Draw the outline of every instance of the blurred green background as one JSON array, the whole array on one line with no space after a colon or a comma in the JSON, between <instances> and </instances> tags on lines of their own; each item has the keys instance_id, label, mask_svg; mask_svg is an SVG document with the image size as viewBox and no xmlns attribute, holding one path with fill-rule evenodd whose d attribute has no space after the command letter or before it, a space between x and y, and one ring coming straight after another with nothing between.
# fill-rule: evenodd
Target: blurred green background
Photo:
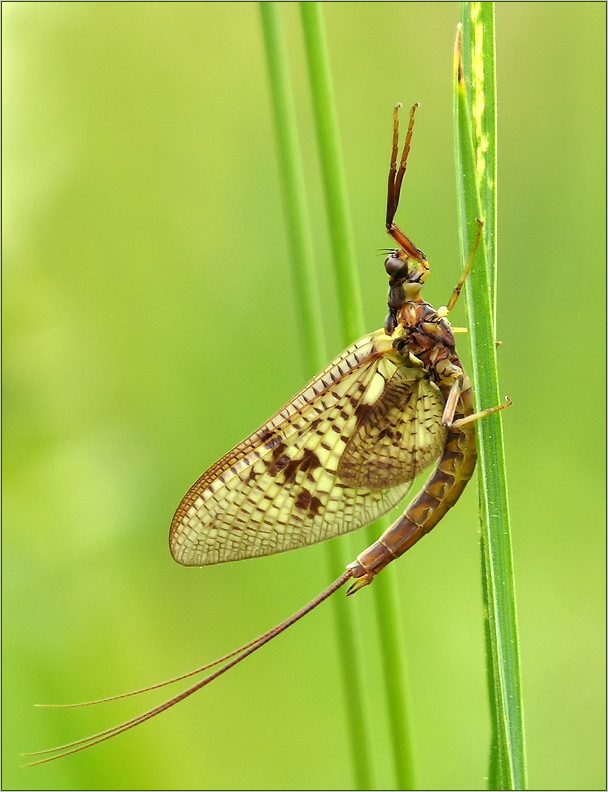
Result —
<instances>
[{"instance_id":1,"label":"blurred green background","mask_svg":"<svg viewBox=\"0 0 608 792\"><path fill-rule=\"evenodd\" d=\"M57 763L23 770L18 752L56 745L118 722L160 700L160 694L85 710L35 710L34 702L74 702L153 683L212 659L276 624L329 583L322 547L203 570L179 568L167 552L168 523L183 492L211 463L274 412L304 381L258 5L254 3L79 3L3 4L4 84L4 789L327 789L352 787L332 613L327 605L208 689L124 737ZM604 788L604 235L605 5L600 3L502 3L496 7L499 129L499 321L501 388L515 403L504 415L520 630L530 786L539 789ZM399 221L433 264L425 296L435 306L446 301L459 273L452 138L452 46L460 7L451 3L329 3L324 9L368 331L383 324L387 284L382 264L385 187L393 104L421 102ZM475 484L434 534L398 563L419 787L429 789L484 788L489 740ZM280 7L288 43L331 357L341 348L297 3ZM376 786L392 787L378 655L369 597L363 592L352 600L368 640ZM452 321L462 325L465 311L459 306Z\"/></svg>"}]
</instances>

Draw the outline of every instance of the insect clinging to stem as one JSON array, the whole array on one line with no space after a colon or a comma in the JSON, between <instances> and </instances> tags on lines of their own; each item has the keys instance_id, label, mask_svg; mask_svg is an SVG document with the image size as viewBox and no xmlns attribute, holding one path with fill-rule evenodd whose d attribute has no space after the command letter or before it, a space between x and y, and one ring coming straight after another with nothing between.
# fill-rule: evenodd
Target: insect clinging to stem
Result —
<instances>
[{"instance_id":1,"label":"insect clinging to stem","mask_svg":"<svg viewBox=\"0 0 608 792\"><path fill-rule=\"evenodd\" d=\"M401 501L418 473L436 462L425 484L400 517L327 588L295 614L266 633L206 666L159 684L97 701L107 701L158 688L215 668L213 672L165 702L132 719L91 736L54 748L25 755L39 757L33 764L51 761L103 742L155 716L195 693L295 623L349 581L348 595L370 584L382 569L405 552L435 526L457 500L472 475L477 458L474 421L511 405L511 401L474 413L471 384L456 352L454 334L446 317L458 299L481 239L481 220L474 247L447 305L435 310L420 294L430 269L426 257L394 222L412 139L417 103L411 110L402 155L398 161L400 104L394 109L392 146L388 184L386 230L397 245L384 262L389 279L388 312L383 328L366 335L348 347L267 422L209 468L188 491L175 511L170 530L170 549L175 561L187 566L200 566L278 553L341 535L375 521Z\"/></svg>"}]
</instances>

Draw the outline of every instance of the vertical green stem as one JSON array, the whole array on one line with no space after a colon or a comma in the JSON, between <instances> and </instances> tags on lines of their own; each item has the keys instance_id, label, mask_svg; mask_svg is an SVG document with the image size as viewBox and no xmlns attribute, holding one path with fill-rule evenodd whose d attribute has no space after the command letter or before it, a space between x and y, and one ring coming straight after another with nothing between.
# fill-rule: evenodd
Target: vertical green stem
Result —
<instances>
[{"instance_id":1,"label":"vertical green stem","mask_svg":"<svg viewBox=\"0 0 608 792\"><path fill-rule=\"evenodd\" d=\"M484 241L467 284L467 294L477 409L499 403L495 338L496 230L496 109L493 3L462 3L463 28L459 27L455 57L455 130L462 255L465 260L476 236L475 217L481 217L485 220ZM480 504L482 530L482 577L487 618L488 676L493 733L489 772L491 789L526 789L526 771L523 714L514 582L501 413L486 417L477 423L479 458Z\"/></svg>"},{"instance_id":2,"label":"vertical green stem","mask_svg":"<svg viewBox=\"0 0 608 792\"><path fill-rule=\"evenodd\" d=\"M300 5L323 178L326 208L329 224L344 343L350 343L363 332L364 326L347 198L347 192L339 140L338 125L320 3L303 1ZM413 778L411 740L407 714L407 682L405 652L402 637L402 623L394 570L387 570L374 583L371 594L378 623L389 721L388 727L392 740L392 756L397 788L410 789L414 786ZM375 523L366 533L369 542L375 540L382 529L382 523Z\"/></svg>"},{"instance_id":3,"label":"vertical green stem","mask_svg":"<svg viewBox=\"0 0 608 792\"><path fill-rule=\"evenodd\" d=\"M353 236L348 205L346 182L342 160L336 111L323 24L319 2L302 2L300 6L312 95L327 212L336 280L338 285L339 312L342 328L343 344L349 344L364 332L364 320L353 241Z\"/></svg>"},{"instance_id":4,"label":"vertical green stem","mask_svg":"<svg viewBox=\"0 0 608 792\"><path fill-rule=\"evenodd\" d=\"M279 167L285 201L291 267L294 280L296 301L307 378L311 377L326 364L326 350L316 271L314 265L309 216L306 204L304 170L300 154L295 111L290 90L288 58L279 18L278 4L273 2L261 2L260 6L276 136Z\"/></svg>"},{"instance_id":5,"label":"vertical green stem","mask_svg":"<svg viewBox=\"0 0 608 792\"><path fill-rule=\"evenodd\" d=\"M304 193L304 173L299 152L295 114L289 86L288 58L279 19L279 5L272 2L261 2L260 7L271 90L283 188L287 205L288 227L298 308L301 319L302 339L306 354L307 374L311 376L326 364L325 348L313 261L309 220ZM332 599L344 688L345 718L349 730L352 765L357 789L368 789L372 788L371 757L371 740L363 680L361 642L350 603L341 595ZM336 542L325 544L326 558L331 577L337 578L350 559L344 559Z\"/></svg>"}]
</instances>

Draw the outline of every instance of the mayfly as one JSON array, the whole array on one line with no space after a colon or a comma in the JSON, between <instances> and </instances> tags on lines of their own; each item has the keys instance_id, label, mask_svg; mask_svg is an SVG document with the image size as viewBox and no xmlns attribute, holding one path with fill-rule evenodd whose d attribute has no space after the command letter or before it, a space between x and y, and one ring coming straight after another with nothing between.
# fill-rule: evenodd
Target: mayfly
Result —
<instances>
[{"instance_id":1,"label":"mayfly","mask_svg":"<svg viewBox=\"0 0 608 792\"><path fill-rule=\"evenodd\" d=\"M278 553L332 538L373 522L404 498L417 474L436 461L434 470L404 513L323 592L277 627L210 664L160 684L99 701L106 701L154 689L216 667L215 671L172 698L141 715L92 736L27 756L45 756L34 764L63 757L109 739L161 713L210 683L289 627L349 581L348 595L371 583L377 574L429 532L456 502L473 473L477 457L474 422L509 405L510 401L475 414L470 381L457 355L453 331L446 317L457 301L481 238L481 221L474 248L447 305L436 310L422 299L421 290L430 270L426 257L394 222L411 143L416 105L412 107L402 155L398 165L399 104L393 113L393 139L388 184L386 227L397 246L384 261L389 280L388 311L384 327L354 342L260 428L215 463L187 492L175 512L170 529L170 548L174 559L185 566L201 566Z\"/></svg>"}]
</instances>

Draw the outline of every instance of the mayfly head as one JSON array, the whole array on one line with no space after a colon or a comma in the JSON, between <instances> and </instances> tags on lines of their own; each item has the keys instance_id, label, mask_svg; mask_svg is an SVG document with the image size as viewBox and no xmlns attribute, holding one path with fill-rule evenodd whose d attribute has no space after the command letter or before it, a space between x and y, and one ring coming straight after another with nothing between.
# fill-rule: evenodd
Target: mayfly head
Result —
<instances>
[{"instance_id":1,"label":"mayfly head","mask_svg":"<svg viewBox=\"0 0 608 792\"><path fill-rule=\"evenodd\" d=\"M422 302L420 292L429 272L429 267L425 256L419 250L417 257L410 256L404 249L393 251L384 261L386 271L389 276L389 288L387 304L389 309L385 322L385 330L388 335L392 334L398 323L397 316L401 308L408 302Z\"/></svg>"},{"instance_id":2,"label":"mayfly head","mask_svg":"<svg viewBox=\"0 0 608 792\"><path fill-rule=\"evenodd\" d=\"M419 250L416 259L403 250L395 250L386 258L384 263L386 271L391 281L401 281L407 294L413 294L411 299L415 299L414 295L418 294L428 275L429 271L429 266L426 257Z\"/></svg>"}]
</instances>

